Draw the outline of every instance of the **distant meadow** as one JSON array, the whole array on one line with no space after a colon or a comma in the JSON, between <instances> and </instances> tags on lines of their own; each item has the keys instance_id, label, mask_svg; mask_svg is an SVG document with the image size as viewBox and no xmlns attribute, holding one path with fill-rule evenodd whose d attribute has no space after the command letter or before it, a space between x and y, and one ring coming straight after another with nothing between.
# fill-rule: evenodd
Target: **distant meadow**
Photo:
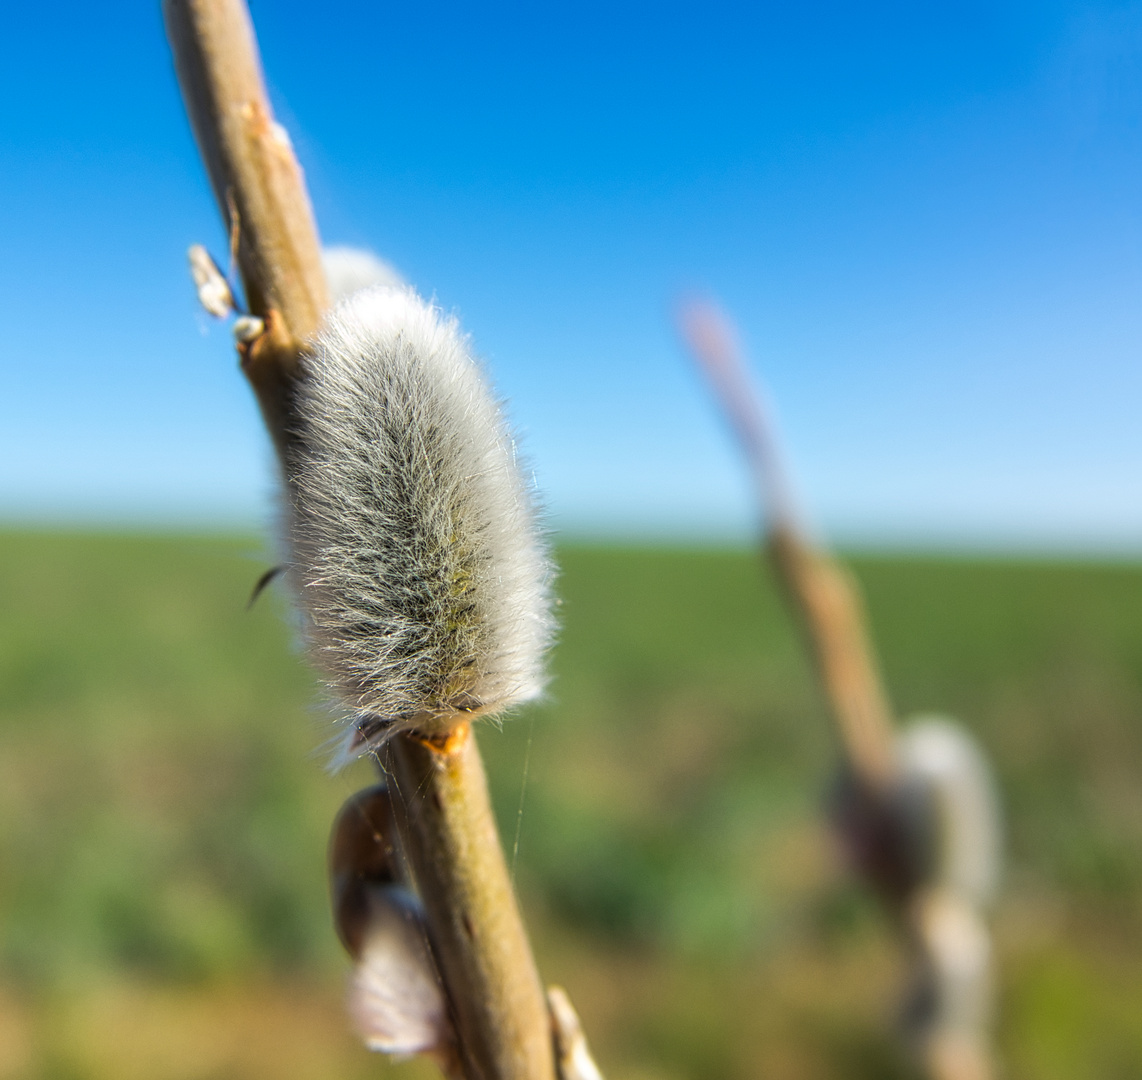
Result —
<instances>
[{"instance_id":1,"label":"distant meadow","mask_svg":"<svg viewBox=\"0 0 1142 1080\"><path fill-rule=\"evenodd\" d=\"M269 559L258 537L9 531L0 534L0 1078L181 1079L195 1077L430 1077L424 1063L386 1064L359 1047L342 1009L347 965L330 927L323 871L327 829L338 804L371 776L364 764L332 777L325 767L332 718L295 648L276 586L246 612L248 593ZM548 699L480 732L503 837L545 978L568 986L611 1080L656 1078L909 1077L890 1028L904 970L892 932L870 897L847 876L823 815L836 764L829 726L798 639L761 560L752 550L560 545L560 634ZM944 711L964 721L995 758L1010 835L1008 868L997 920L1001 1057L1012 1078L1126 1077L1142 1070L1142 805L1142 564L861 554L850 561L865 591L888 686L901 713Z\"/></svg>"}]
</instances>

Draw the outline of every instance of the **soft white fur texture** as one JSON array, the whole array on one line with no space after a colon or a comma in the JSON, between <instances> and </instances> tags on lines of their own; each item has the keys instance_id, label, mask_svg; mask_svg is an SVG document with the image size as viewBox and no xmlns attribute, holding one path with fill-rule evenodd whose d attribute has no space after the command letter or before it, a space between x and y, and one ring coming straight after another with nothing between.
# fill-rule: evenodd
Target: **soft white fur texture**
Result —
<instances>
[{"instance_id":1,"label":"soft white fur texture","mask_svg":"<svg viewBox=\"0 0 1142 1080\"><path fill-rule=\"evenodd\" d=\"M405 284L402 277L393 266L370 251L343 245L333 245L322 250L322 265L330 295L334 303L338 303L361 289L380 285L395 287Z\"/></svg>"},{"instance_id":2,"label":"soft white fur texture","mask_svg":"<svg viewBox=\"0 0 1142 1080\"><path fill-rule=\"evenodd\" d=\"M553 634L550 594L552 570L529 490L521 476L510 432L458 325L406 287L374 287L353 294L327 316L299 385L288 477L293 575L300 595L312 657L340 701L356 716L357 750L403 727L438 732L465 715L496 712L539 695L544 683L543 660Z\"/></svg>"}]
</instances>

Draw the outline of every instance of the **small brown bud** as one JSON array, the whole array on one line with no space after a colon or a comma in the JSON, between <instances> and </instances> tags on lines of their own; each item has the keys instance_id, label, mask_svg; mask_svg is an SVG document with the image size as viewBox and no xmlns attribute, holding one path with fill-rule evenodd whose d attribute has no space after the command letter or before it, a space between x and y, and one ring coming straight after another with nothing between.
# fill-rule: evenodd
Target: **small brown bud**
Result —
<instances>
[{"instance_id":1,"label":"small brown bud","mask_svg":"<svg viewBox=\"0 0 1142 1080\"><path fill-rule=\"evenodd\" d=\"M379 784L356 793L344 804L335 821L331 836L329 855L329 867L334 923L340 940L354 960L360 958L368 921L370 887L398 884L401 876L392 806L386 785Z\"/></svg>"}]
</instances>

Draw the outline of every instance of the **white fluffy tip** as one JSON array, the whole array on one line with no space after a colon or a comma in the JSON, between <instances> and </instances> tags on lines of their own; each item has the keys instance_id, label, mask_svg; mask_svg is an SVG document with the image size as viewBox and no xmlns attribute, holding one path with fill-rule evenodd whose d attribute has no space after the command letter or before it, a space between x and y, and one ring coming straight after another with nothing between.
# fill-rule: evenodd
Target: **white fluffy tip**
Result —
<instances>
[{"instance_id":1,"label":"white fluffy tip","mask_svg":"<svg viewBox=\"0 0 1142 1080\"><path fill-rule=\"evenodd\" d=\"M391 264L367 250L341 245L333 245L322 250L322 263L330 295L335 303L340 302L361 289L378 286L397 287L404 284L402 277Z\"/></svg>"}]
</instances>

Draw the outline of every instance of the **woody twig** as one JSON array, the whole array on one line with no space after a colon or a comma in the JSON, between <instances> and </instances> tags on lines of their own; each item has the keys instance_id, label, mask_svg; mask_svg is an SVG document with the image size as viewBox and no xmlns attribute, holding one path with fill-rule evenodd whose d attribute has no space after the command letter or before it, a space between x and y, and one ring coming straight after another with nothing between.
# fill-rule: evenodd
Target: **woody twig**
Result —
<instances>
[{"instance_id":1,"label":"woody twig","mask_svg":"<svg viewBox=\"0 0 1142 1080\"><path fill-rule=\"evenodd\" d=\"M280 457L289 454L292 403L302 358L328 304L317 232L302 174L284 129L275 121L266 96L253 29L243 0L164 0L163 11L184 101L225 225L236 238L237 262L250 312L262 320L260 332L238 345L241 361ZM386 749L401 841L425 907L429 937L455 1027L461 1066L468 1080L554 1080L556 1069L549 1015L496 832L480 757L469 722L460 722L446 738L431 738L412 732L393 737Z\"/></svg>"},{"instance_id":2,"label":"woody twig","mask_svg":"<svg viewBox=\"0 0 1142 1080\"><path fill-rule=\"evenodd\" d=\"M957 829L955 799L942 801L904 769L888 698L881 680L856 583L824 549L811 541L797 511L764 400L749 380L732 327L712 304L695 302L680 309L679 330L707 379L747 459L768 523L766 546L779 581L805 635L840 746L846 780L839 824L862 874L876 890L900 926L918 976L913 1023L920 1057L930 1080L988 1080L994 1073L986 1040L990 970L989 941L976 898L946 887L939 871L941 830ZM986 772L973 756L975 747L959 755L973 782ZM987 792L970 809L990 812ZM959 734L951 735L956 748L966 745Z\"/></svg>"}]
</instances>

